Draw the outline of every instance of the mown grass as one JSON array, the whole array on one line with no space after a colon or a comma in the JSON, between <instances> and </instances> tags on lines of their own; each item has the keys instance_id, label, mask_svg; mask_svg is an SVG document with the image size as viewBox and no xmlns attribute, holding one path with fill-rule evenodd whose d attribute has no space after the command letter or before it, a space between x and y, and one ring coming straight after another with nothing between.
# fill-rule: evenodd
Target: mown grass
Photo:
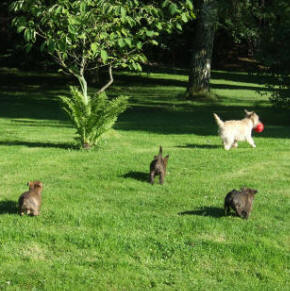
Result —
<instances>
[{"instance_id":1,"label":"mown grass","mask_svg":"<svg viewBox=\"0 0 290 291\"><path fill-rule=\"evenodd\" d=\"M290 229L289 225L290 135L289 116L272 108L265 97L254 91L258 88L266 91L259 79L241 73L213 72L212 89L219 97L216 102L199 102L182 99L187 78L183 71L137 75L124 73L117 76L111 95L126 94L131 96L131 107L121 115L113 130L106 136L99 150L86 151L78 150L73 142L74 131L62 112L55 95L68 93L66 84L72 82L55 74L1 70L0 83L0 149L1 155L0 172L2 177L0 187L0 289L22 290L29 289L66 290L144 290L152 288L162 290L289 290L289 273ZM238 149L227 152L223 150L212 115L215 111L224 119L243 117L243 108L257 111L265 125L264 133L255 134L256 150L242 142ZM249 221L233 216L224 216L223 199L229 190L244 186L259 189ZM26 182L35 179L43 181L44 185L42 213L38 218L17 216L16 202L20 194L26 190ZM170 156L167 177L163 186L148 184L149 163L158 150L160 144Z\"/></svg>"}]
</instances>

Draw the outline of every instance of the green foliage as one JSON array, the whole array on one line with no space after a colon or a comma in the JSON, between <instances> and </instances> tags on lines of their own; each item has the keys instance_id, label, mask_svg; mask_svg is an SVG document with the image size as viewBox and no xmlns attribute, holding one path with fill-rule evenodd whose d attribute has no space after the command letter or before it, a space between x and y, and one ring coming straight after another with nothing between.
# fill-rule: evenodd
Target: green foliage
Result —
<instances>
[{"instance_id":1,"label":"green foliage","mask_svg":"<svg viewBox=\"0 0 290 291\"><path fill-rule=\"evenodd\" d=\"M89 96L85 97L76 87L70 87L71 93L71 98L64 96L59 96L64 106L63 108L67 113L77 131L78 136L78 140L83 148L89 148L98 144L103 134L112 128L119 114L126 110L128 96L120 96L117 98L110 101L107 97L106 93L104 92L98 94L92 98Z\"/></svg>"},{"instance_id":2,"label":"green foliage","mask_svg":"<svg viewBox=\"0 0 290 291\"><path fill-rule=\"evenodd\" d=\"M141 63L145 62L146 58L142 50L144 45L150 43L154 45L158 44L157 40L161 31L171 32L175 29L181 29L183 24L193 17L193 6L190 0L184 2L167 0L159 3L155 1L147 1L109 0L96 1L90 0L74 1L62 0L50 2L41 0L37 1L25 0L27 1L14 1L10 9L16 13L13 23L19 33L23 33L26 41L34 45L38 36L42 39L41 50L45 49L55 57L59 64L72 74L79 75L80 71L110 65L114 68L119 67L127 67L134 70L141 70Z\"/></svg>"},{"instance_id":3,"label":"green foliage","mask_svg":"<svg viewBox=\"0 0 290 291\"><path fill-rule=\"evenodd\" d=\"M261 32L261 48L256 57L265 65L264 72L272 75L274 82L266 82L268 87L273 90L270 100L277 107L290 109L290 48L289 44L290 36L290 11L289 2L281 0L282 1L275 1L270 5L267 6L267 10L265 12L267 22L264 26Z\"/></svg>"},{"instance_id":4,"label":"green foliage","mask_svg":"<svg viewBox=\"0 0 290 291\"><path fill-rule=\"evenodd\" d=\"M232 33L234 41L238 43L242 42L246 42L251 50L255 58L262 64L263 68L260 74L266 76L270 74L272 78L265 77L265 81L267 85L273 92L270 98L271 102L276 106L283 108L290 108L290 48L289 44L290 34L290 15L289 0L274 1L243 0L241 1L220 1L220 25Z\"/></svg>"},{"instance_id":5,"label":"green foliage","mask_svg":"<svg viewBox=\"0 0 290 291\"><path fill-rule=\"evenodd\" d=\"M19 33L23 33L25 39L28 44L28 51L36 42L37 38L43 40L39 49L48 51L65 71L75 76L78 80L82 89L82 93L72 88L72 100L62 97L66 109L77 130L82 145L94 145L105 131L112 126L117 115L124 110L124 97L120 97L113 102L107 103L104 95L100 94L92 99L87 96L87 84L84 73L89 70L98 70L106 65L109 69L110 81L100 88L99 93L107 89L113 83L112 68L127 68L139 71L143 70L141 64L147 61L142 49L144 45L150 43L154 45L158 44L157 39L161 31L172 32L173 29L181 29L181 24L187 22L193 15L192 11L193 7L190 0L183 3L167 0L161 3L155 1L121 0L91 0L73 1L67 0L49 1L37 0L13 1L10 8L16 15L12 22Z\"/></svg>"},{"instance_id":6,"label":"green foliage","mask_svg":"<svg viewBox=\"0 0 290 291\"><path fill-rule=\"evenodd\" d=\"M259 0L254 0L250 1L246 0L233 1L221 0L219 3L219 26L223 28L231 34L235 43L240 43L243 41L250 42L248 41L255 42L259 39L260 35L259 25L262 23L258 20L263 18L264 10Z\"/></svg>"}]
</instances>

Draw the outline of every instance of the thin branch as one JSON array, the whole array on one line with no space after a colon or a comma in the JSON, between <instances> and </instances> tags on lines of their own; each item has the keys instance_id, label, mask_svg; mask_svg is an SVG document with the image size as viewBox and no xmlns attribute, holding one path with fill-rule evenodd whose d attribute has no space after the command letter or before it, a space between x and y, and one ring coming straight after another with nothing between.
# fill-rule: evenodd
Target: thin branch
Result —
<instances>
[{"instance_id":1,"label":"thin branch","mask_svg":"<svg viewBox=\"0 0 290 291\"><path fill-rule=\"evenodd\" d=\"M56 52L57 56L56 56L52 54L51 54L56 60L59 64L60 65L65 69L71 74L79 80L80 76L80 75L76 73L71 69L67 66L60 55L60 54L58 51Z\"/></svg>"},{"instance_id":2,"label":"thin branch","mask_svg":"<svg viewBox=\"0 0 290 291\"><path fill-rule=\"evenodd\" d=\"M97 93L98 94L99 94L105 91L113 82L112 67L113 66L109 65L108 70L110 79L107 84L102 87Z\"/></svg>"}]
</instances>

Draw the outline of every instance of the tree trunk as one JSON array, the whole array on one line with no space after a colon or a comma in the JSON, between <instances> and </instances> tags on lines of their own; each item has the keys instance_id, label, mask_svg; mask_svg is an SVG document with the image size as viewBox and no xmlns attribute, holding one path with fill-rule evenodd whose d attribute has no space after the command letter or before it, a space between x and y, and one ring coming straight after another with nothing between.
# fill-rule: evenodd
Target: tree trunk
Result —
<instances>
[{"instance_id":1,"label":"tree trunk","mask_svg":"<svg viewBox=\"0 0 290 291\"><path fill-rule=\"evenodd\" d=\"M77 75L77 78L80 84L82 90L82 94L83 94L85 100L85 104L87 105L89 101L88 99L87 90L87 83L85 78L84 75Z\"/></svg>"},{"instance_id":2,"label":"tree trunk","mask_svg":"<svg viewBox=\"0 0 290 291\"><path fill-rule=\"evenodd\" d=\"M209 93L209 84L211 72L211 62L212 56L214 35L215 31L215 27L217 20L217 0L202 0L200 3L200 7L197 26L194 39L193 48L193 53L191 63L187 93L188 97L192 97Z\"/></svg>"}]
</instances>

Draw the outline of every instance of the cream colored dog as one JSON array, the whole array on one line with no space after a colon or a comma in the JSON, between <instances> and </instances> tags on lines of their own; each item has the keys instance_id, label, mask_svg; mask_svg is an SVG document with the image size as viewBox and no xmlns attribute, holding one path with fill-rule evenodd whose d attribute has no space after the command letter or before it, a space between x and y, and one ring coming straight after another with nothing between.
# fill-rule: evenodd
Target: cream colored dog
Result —
<instances>
[{"instance_id":1,"label":"cream colored dog","mask_svg":"<svg viewBox=\"0 0 290 291\"><path fill-rule=\"evenodd\" d=\"M256 127L259 122L259 116L254 112L250 112L245 109L246 117L241 120L235 120L223 121L219 118L217 114L213 114L219 128L219 134L223 142L225 151L233 147L238 147L238 141L247 141L252 147L256 147L253 139L251 136L252 129Z\"/></svg>"}]
</instances>

